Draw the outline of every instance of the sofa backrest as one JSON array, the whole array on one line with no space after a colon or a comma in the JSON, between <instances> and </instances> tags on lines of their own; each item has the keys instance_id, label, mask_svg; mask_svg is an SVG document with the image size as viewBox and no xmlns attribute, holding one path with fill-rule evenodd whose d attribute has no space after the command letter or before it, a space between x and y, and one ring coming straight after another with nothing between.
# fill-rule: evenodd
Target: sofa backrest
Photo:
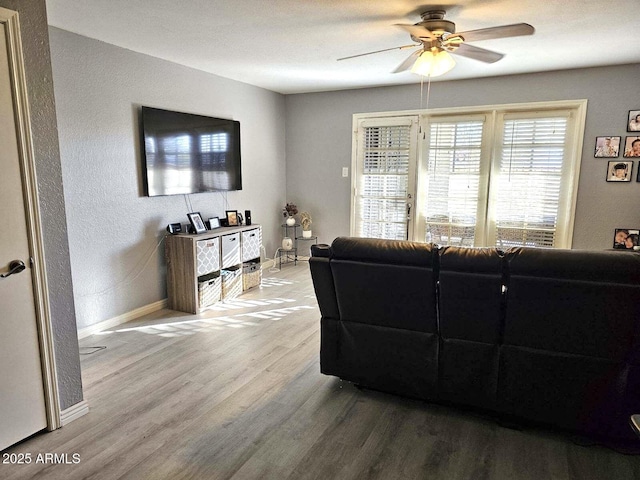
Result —
<instances>
[{"instance_id":1,"label":"sofa backrest","mask_svg":"<svg viewBox=\"0 0 640 480\"><path fill-rule=\"evenodd\" d=\"M341 321L363 322L374 325L433 333L437 331L435 288L435 264L437 260L432 245L418 242L340 237L334 240L331 247L331 268L335 285L337 304Z\"/></svg>"},{"instance_id":2,"label":"sofa backrest","mask_svg":"<svg viewBox=\"0 0 640 480\"><path fill-rule=\"evenodd\" d=\"M494 344L498 343L501 337L502 320L503 280L505 264L503 253L495 248L468 248L451 246L440 249L439 272L439 288L440 332L443 338L464 340Z\"/></svg>"},{"instance_id":3,"label":"sofa backrest","mask_svg":"<svg viewBox=\"0 0 640 480\"><path fill-rule=\"evenodd\" d=\"M506 253L509 277L506 281L508 289L504 341L509 344L573 354L620 360L624 359L634 342L638 342L636 327L640 322L640 255L626 252L536 249L532 248L513 248Z\"/></svg>"}]
</instances>

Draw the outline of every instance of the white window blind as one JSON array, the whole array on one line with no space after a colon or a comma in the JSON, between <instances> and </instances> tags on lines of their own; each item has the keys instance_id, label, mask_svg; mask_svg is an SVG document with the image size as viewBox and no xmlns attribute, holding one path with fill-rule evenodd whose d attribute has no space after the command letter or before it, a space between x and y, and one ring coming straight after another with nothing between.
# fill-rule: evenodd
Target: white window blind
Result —
<instances>
[{"instance_id":1,"label":"white window blind","mask_svg":"<svg viewBox=\"0 0 640 480\"><path fill-rule=\"evenodd\" d=\"M586 100L432 110L423 112L394 112L391 116L358 114L354 116L353 186L351 235L415 240L447 245L512 247L517 246L571 248L586 109Z\"/></svg>"},{"instance_id":2,"label":"white window blind","mask_svg":"<svg viewBox=\"0 0 640 480\"><path fill-rule=\"evenodd\" d=\"M404 120L402 125L390 120L387 125L364 125L358 129L359 141L359 152L357 165L358 185L357 190L356 235L362 237L392 239L408 239L407 208L407 197L412 186L410 176L413 171L411 164L414 154L415 139L413 122Z\"/></svg>"},{"instance_id":3,"label":"white window blind","mask_svg":"<svg viewBox=\"0 0 640 480\"><path fill-rule=\"evenodd\" d=\"M494 235L495 246L506 248L513 246L556 247L556 236L563 185L562 185L567 135L567 117L561 117L505 119L500 150L499 165L494 166L494 175L492 179L493 197L495 201L493 217L495 222Z\"/></svg>"},{"instance_id":4,"label":"white window blind","mask_svg":"<svg viewBox=\"0 0 640 480\"><path fill-rule=\"evenodd\" d=\"M474 245L479 197L483 131L483 120L471 121L438 121L430 123L428 141L427 175L423 182L426 192L423 196L425 203L423 211L426 218L426 230L425 241L444 245Z\"/></svg>"}]
</instances>

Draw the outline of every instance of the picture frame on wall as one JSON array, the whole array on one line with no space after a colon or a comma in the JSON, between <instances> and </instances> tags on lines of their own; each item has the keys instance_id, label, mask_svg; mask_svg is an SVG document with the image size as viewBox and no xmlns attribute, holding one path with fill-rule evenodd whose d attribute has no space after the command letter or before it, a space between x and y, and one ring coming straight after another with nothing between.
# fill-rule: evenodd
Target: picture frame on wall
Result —
<instances>
[{"instance_id":1,"label":"picture frame on wall","mask_svg":"<svg viewBox=\"0 0 640 480\"><path fill-rule=\"evenodd\" d=\"M620 146L621 138L620 136L601 136L596 138L594 153L594 157L599 158L615 158L619 156L619 150Z\"/></svg>"},{"instance_id":2,"label":"picture frame on wall","mask_svg":"<svg viewBox=\"0 0 640 480\"><path fill-rule=\"evenodd\" d=\"M227 210L226 213L226 217L228 225L229 226L237 226L239 225L238 220L238 214L237 210Z\"/></svg>"},{"instance_id":3,"label":"picture frame on wall","mask_svg":"<svg viewBox=\"0 0 640 480\"><path fill-rule=\"evenodd\" d=\"M633 161L609 161L607 168L607 173L606 182L630 182L632 177Z\"/></svg>"},{"instance_id":4,"label":"picture frame on wall","mask_svg":"<svg viewBox=\"0 0 640 480\"><path fill-rule=\"evenodd\" d=\"M640 157L640 136L627 136L625 139L624 157L629 158Z\"/></svg>"},{"instance_id":5,"label":"picture frame on wall","mask_svg":"<svg viewBox=\"0 0 640 480\"><path fill-rule=\"evenodd\" d=\"M629 112L627 126L627 132L633 132L640 131L640 110L630 110Z\"/></svg>"},{"instance_id":6,"label":"picture frame on wall","mask_svg":"<svg viewBox=\"0 0 640 480\"><path fill-rule=\"evenodd\" d=\"M637 248L640 244L640 230L638 229L618 228L614 230L614 235L613 248L616 249L633 250L637 250Z\"/></svg>"},{"instance_id":7,"label":"picture frame on wall","mask_svg":"<svg viewBox=\"0 0 640 480\"><path fill-rule=\"evenodd\" d=\"M196 234L205 233L207 229L201 216L200 212L191 212L187 214L187 215L192 226Z\"/></svg>"}]
</instances>

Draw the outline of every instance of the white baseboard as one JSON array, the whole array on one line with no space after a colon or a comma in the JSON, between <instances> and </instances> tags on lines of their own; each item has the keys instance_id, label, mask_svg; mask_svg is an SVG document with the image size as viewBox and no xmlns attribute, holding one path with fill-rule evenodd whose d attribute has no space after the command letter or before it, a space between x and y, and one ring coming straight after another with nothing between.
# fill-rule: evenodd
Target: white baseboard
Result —
<instances>
[{"instance_id":1,"label":"white baseboard","mask_svg":"<svg viewBox=\"0 0 640 480\"><path fill-rule=\"evenodd\" d=\"M164 299L136 309L118 316L78 330L78 339L82 339L107 329L109 329L162 309L167 307L167 299Z\"/></svg>"},{"instance_id":2,"label":"white baseboard","mask_svg":"<svg viewBox=\"0 0 640 480\"><path fill-rule=\"evenodd\" d=\"M62 411L60 415L60 421L62 426L63 426L81 417L89 412L89 407L88 403L83 399L82 401Z\"/></svg>"}]
</instances>

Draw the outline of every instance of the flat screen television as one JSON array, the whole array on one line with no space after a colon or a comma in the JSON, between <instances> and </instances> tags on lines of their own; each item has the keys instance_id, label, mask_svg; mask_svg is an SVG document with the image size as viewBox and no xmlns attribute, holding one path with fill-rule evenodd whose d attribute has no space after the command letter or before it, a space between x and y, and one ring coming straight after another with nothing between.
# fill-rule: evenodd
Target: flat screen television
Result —
<instances>
[{"instance_id":1,"label":"flat screen television","mask_svg":"<svg viewBox=\"0 0 640 480\"><path fill-rule=\"evenodd\" d=\"M236 121L178 112L142 106L141 118L144 147L143 155L144 163L144 187L146 196L176 195L209 192L234 191L242 189L240 140L240 123Z\"/></svg>"}]
</instances>

